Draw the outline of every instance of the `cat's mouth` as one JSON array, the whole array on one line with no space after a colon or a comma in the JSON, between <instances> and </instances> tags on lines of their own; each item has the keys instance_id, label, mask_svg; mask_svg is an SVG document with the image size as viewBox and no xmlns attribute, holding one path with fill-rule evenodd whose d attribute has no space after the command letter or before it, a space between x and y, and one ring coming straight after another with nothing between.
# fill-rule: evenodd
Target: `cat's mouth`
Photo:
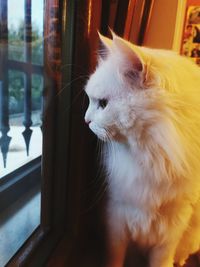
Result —
<instances>
[{"instance_id":1,"label":"cat's mouth","mask_svg":"<svg viewBox=\"0 0 200 267\"><path fill-rule=\"evenodd\" d=\"M89 127L92 131L100 140L104 141L104 142L113 140L121 142L124 142L124 138L118 131L113 128L112 130L110 129L108 129L98 126L96 123L92 122L89 125Z\"/></svg>"},{"instance_id":2,"label":"cat's mouth","mask_svg":"<svg viewBox=\"0 0 200 267\"><path fill-rule=\"evenodd\" d=\"M105 142L111 139L112 139L111 133L110 135L108 131L109 130L104 129L106 128L100 127L96 124L97 123L91 122L89 125L89 127L94 134L101 140Z\"/></svg>"}]
</instances>

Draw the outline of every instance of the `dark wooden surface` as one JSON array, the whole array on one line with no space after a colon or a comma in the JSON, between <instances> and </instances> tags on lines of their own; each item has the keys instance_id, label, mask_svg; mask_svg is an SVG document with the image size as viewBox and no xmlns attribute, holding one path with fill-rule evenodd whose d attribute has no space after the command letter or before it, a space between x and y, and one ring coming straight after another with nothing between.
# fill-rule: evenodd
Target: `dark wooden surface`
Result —
<instances>
[{"instance_id":1,"label":"dark wooden surface","mask_svg":"<svg viewBox=\"0 0 200 267\"><path fill-rule=\"evenodd\" d=\"M99 248L97 244L99 240L92 240L88 241L84 244L77 243L77 246L73 248L69 243L66 237L64 237L50 257L45 267L100 267L104 267L104 262L103 251L98 251ZM130 247L126 261L125 267L148 267L147 260L140 255L137 250L132 248ZM195 255L190 257L187 263L184 267L200 267L200 263L198 259L197 255Z\"/></svg>"}]
</instances>

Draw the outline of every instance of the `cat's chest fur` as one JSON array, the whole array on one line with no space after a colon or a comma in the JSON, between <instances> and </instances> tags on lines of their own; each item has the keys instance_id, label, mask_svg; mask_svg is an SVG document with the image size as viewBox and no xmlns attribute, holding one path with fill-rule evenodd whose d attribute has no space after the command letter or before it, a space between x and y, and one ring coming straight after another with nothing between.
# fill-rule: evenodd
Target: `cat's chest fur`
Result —
<instances>
[{"instance_id":1,"label":"cat's chest fur","mask_svg":"<svg viewBox=\"0 0 200 267\"><path fill-rule=\"evenodd\" d=\"M114 143L106 148L106 168L108 173L109 195L109 212L114 221L113 226L123 228L124 223L128 227L130 231L134 236L134 238L138 239L138 234L140 240L145 239L142 242L150 244L153 241L146 240L149 239L148 234L152 232L154 223L158 218L159 208L162 203L166 190L166 184L153 184L153 174L152 170L143 164L141 160L144 155L140 155L136 144L135 151L130 151L128 146L122 144ZM156 238L154 232L153 236ZM143 238L140 238L142 234Z\"/></svg>"},{"instance_id":2,"label":"cat's chest fur","mask_svg":"<svg viewBox=\"0 0 200 267\"><path fill-rule=\"evenodd\" d=\"M152 170L143 164L141 152L137 149L137 145L135 145L135 149L131 151L128 145L121 144L117 143L113 143L106 148L106 167L108 175L108 180L110 193L110 197L115 201L125 204L140 207L142 208L143 205L147 206L148 204L152 204L150 199L150 195L156 190L156 186L151 183L153 172L152 174Z\"/></svg>"}]
</instances>

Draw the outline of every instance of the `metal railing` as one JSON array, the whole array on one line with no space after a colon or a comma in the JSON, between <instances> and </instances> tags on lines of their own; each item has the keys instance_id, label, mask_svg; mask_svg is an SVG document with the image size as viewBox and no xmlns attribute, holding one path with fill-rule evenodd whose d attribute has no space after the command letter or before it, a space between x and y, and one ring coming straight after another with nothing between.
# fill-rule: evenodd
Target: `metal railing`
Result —
<instances>
[{"instance_id":1,"label":"metal railing","mask_svg":"<svg viewBox=\"0 0 200 267\"><path fill-rule=\"evenodd\" d=\"M32 74L38 74L43 75L43 65L32 64L32 0L25 0L24 3L25 18L24 19L24 46L25 44L24 52L25 58L24 62L9 59L9 55L8 51L9 47L8 28L8 0L0 0L0 131L1 135L0 140L0 147L3 158L3 162L4 168L6 167L7 159L10 143L12 138L9 134L10 127L9 120L9 76L8 74L9 70L19 71L23 72L24 76L24 118L23 123L24 129L22 133L25 142L27 157L29 154L29 148L33 130L31 129L32 123L31 115L32 113Z\"/></svg>"}]
</instances>

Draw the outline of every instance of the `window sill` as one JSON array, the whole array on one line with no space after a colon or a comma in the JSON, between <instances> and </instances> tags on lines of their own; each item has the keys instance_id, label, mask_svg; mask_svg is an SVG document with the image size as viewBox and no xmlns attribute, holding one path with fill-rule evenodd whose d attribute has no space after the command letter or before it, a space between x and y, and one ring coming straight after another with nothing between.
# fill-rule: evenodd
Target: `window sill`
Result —
<instances>
[{"instance_id":1,"label":"window sill","mask_svg":"<svg viewBox=\"0 0 200 267\"><path fill-rule=\"evenodd\" d=\"M7 208L14 203L24 195L28 191L29 191L36 186L40 184L41 180L41 156L33 160L9 174L0 179L0 213L2 213L5 208Z\"/></svg>"}]
</instances>

